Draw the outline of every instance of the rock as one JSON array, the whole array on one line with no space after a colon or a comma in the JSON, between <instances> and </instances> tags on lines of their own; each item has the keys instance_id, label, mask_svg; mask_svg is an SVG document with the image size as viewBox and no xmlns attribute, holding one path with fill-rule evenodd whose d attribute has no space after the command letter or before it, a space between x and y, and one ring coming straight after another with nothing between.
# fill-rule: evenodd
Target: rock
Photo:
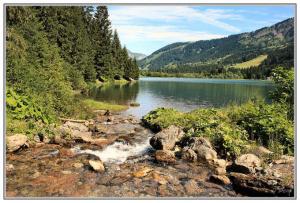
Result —
<instances>
[{"instance_id":1,"label":"rock","mask_svg":"<svg viewBox=\"0 0 300 203\"><path fill-rule=\"evenodd\" d=\"M84 132L76 130L72 131L72 138L78 140L82 142L92 142L93 140L91 136L92 136L92 132Z\"/></svg>"},{"instance_id":2,"label":"rock","mask_svg":"<svg viewBox=\"0 0 300 203\"><path fill-rule=\"evenodd\" d=\"M272 163L279 164L283 164L294 163L294 157L285 155L282 155L279 160L272 161L274 162Z\"/></svg>"},{"instance_id":3,"label":"rock","mask_svg":"<svg viewBox=\"0 0 300 203\"><path fill-rule=\"evenodd\" d=\"M72 174L72 171L66 170L60 172L63 173L65 175L66 175Z\"/></svg>"},{"instance_id":4,"label":"rock","mask_svg":"<svg viewBox=\"0 0 300 203\"><path fill-rule=\"evenodd\" d=\"M106 146L111 144L119 137L115 136L109 136L109 138L97 138L90 141L92 145L93 144L99 146L102 148L106 147Z\"/></svg>"},{"instance_id":5,"label":"rock","mask_svg":"<svg viewBox=\"0 0 300 203\"><path fill-rule=\"evenodd\" d=\"M212 149L212 146L208 139L207 139L203 137L188 137L184 138L181 142L182 147L184 147L188 146L188 147L195 151L201 146L205 146Z\"/></svg>"},{"instance_id":6,"label":"rock","mask_svg":"<svg viewBox=\"0 0 300 203\"><path fill-rule=\"evenodd\" d=\"M60 126L58 129L58 131L62 138L63 137L67 137L71 136L72 132L72 130L66 126Z\"/></svg>"},{"instance_id":7,"label":"rock","mask_svg":"<svg viewBox=\"0 0 300 203\"><path fill-rule=\"evenodd\" d=\"M210 161L209 162L210 165L215 167L218 168L226 168L227 164L226 160L222 159L214 159Z\"/></svg>"},{"instance_id":8,"label":"rock","mask_svg":"<svg viewBox=\"0 0 300 203\"><path fill-rule=\"evenodd\" d=\"M41 142L40 137L37 135L36 134L33 138L34 141L38 143Z\"/></svg>"},{"instance_id":9,"label":"rock","mask_svg":"<svg viewBox=\"0 0 300 203\"><path fill-rule=\"evenodd\" d=\"M233 188L238 192L244 195L256 197L263 196L271 197L273 196L290 197L294 196L294 191L293 182L291 185L287 184L285 184L285 181L278 182L277 180L271 177L267 176L258 176L251 174L245 175L247 174L237 173L230 173L230 180L231 178L233 184Z\"/></svg>"},{"instance_id":10,"label":"rock","mask_svg":"<svg viewBox=\"0 0 300 203\"><path fill-rule=\"evenodd\" d=\"M210 160L217 159L217 155L216 151L211 148L206 147L208 146L202 145L200 146L196 149L195 150L196 154L197 153L198 160L201 161L209 162Z\"/></svg>"},{"instance_id":11,"label":"rock","mask_svg":"<svg viewBox=\"0 0 300 203\"><path fill-rule=\"evenodd\" d=\"M256 155L252 154L243 154L234 161L234 163L231 168L231 171L243 173L247 174L250 173L254 173L256 167L260 167L261 165L261 161Z\"/></svg>"},{"instance_id":12,"label":"rock","mask_svg":"<svg viewBox=\"0 0 300 203\"><path fill-rule=\"evenodd\" d=\"M44 136L43 139L43 143L48 144L52 141L48 138L50 137Z\"/></svg>"},{"instance_id":13,"label":"rock","mask_svg":"<svg viewBox=\"0 0 300 203\"><path fill-rule=\"evenodd\" d=\"M143 167L141 168L135 172L133 174L134 177L140 178L145 176L149 174L148 173L152 171L154 169L152 169L148 167Z\"/></svg>"},{"instance_id":14,"label":"rock","mask_svg":"<svg viewBox=\"0 0 300 203\"><path fill-rule=\"evenodd\" d=\"M157 150L155 153L155 159L158 161L170 163L175 163L176 161L176 160L175 156L173 152L169 150Z\"/></svg>"},{"instance_id":15,"label":"rock","mask_svg":"<svg viewBox=\"0 0 300 203\"><path fill-rule=\"evenodd\" d=\"M213 175L210 177L210 181L214 182L215 183L225 185L229 185L231 183L229 178L227 176L223 175Z\"/></svg>"},{"instance_id":16,"label":"rock","mask_svg":"<svg viewBox=\"0 0 300 203\"><path fill-rule=\"evenodd\" d=\"M188 147L184 147L181 154L181 158L184 160L192 162L196 162L197 160L197 155L193 150Z\"/></svg>"},{"instance_id":17,"label":"rock","mask_svg":"<svg viewBox=\"0 0 300 203\"><path fill-rule=\"evenodd\" d=\"M95 128L96 128L96 131L102 133L110 135L113 134L127 134L134 133L135 131L136 125L134 125L130 123L118 123L113 125L101 124L97 124Z\"/></svg>"},{"instance_id":18,"label":"rock","mask_svg":"<svg viewBox=\"0 0 300 203\"><path fill-rule=\"evenodd\" d=\"M35 147L38 147L36 148L41 147L45 145L45 143L40 143L42 142L39 143L35 143Z\"/></svg>"},{"instance_id":19,"label":"rock","mask_svg":"<svg viewBox=\"0 0 300 203\"><path fill-rule=\"evenodd\" d=\"M60 137L62 136L56 135L55 135L52 140L52 143L62 145L66 144L68 142L64 139Z\"/></svg>"},{"instance_id":20,"label":"rock","mask_svg":"<svg viewBox=\"0 0 300 203\"><path fill-rule=\"evenodd\" d=\"M7 151L10 152L14 152L21 148L25 146L28 146L27 141L27 136L26 136L22 134L16 134L12 136L8 136L6 137L6 141Z\"/></svg>"},{"instance_id":21,"label":"rock","mask_svg":"<svg viewBox=\"0 0 300 203\"><path fill-rule=\"evenodd\" d=\"M226 168L218 167L216 168L213 169L213 170L215 174L220 175L225 175L226 173Z\"/></svg>"},{"instance_id":22,"label":"rock","mask_svg":"<svg viewBox=\"0 0 300 203\"><path fill-rule=\"evenodd\" d=\"M89 160L89 163L90 165L93 169L94 170L98 172L104 172L105 170L105 168L102 162L103 161L97 160Z\"/></svg>"},{"instance_id":23,"label":"rock","mask_svg":"<svg viewBox=\"0 0 300 203\"><path fill-rule=\"evenodd\" d=\"M85 164L79 163L75 163L72 165L76 168L82 168L84 165Z\"/></svg>"},{"instance_id":24,"label":"rock","mask_svg":"<svg viewBox=\"0 0 300 203\"><path fill-rule=\"evenodd\" d=\"M190 180L184 184L184 187L186 191L187 195L192 196L197 195L203 191L199 188L199 187L196 181L195 181L191 179L192 180Z\"/></svg>"},{"instance_id":25,"label":"rock","mask_svg":"<svg viewBox=\"0 0 300 203\"><path fill-rule=\"evenodd\" d=\"M260 158L263 158L272 154L273 152L262 146L259 146L254 149L256 150L253 150L253 153Z\"/></svg>"},{"instance_id":26,"label":"rock","mask_svg":"<svg viewBox=\"0 0 300 203\"><path fill-rule=\"evenodd\" d=\"M9 172L13 171L14 169L14 165L10 164L6 164L5 167L6 171Z\"/></svg>"},{"instance_id":27,"label":"rock","mask_svg":"<svg viewBox=\"0 0 300 203\"><path fill-rule=\"evenodd\" d=\"M114 121L114 117L112 116L108 116L107 118L107 122L113 122Z\"/></svg>"},{"instance_id":28,"label":"rock","mask_svg":"<svg viewBox=\"0 0 300 203\"><path fill-rule=\"evenodd\" d=\"M88 127L81 123L74 122L68 121L62 125L64 126L62 127L66 127L72 130L76 130L82 132L86 132L88 131Z\"/></svg>"},{"instance_id":29,"label":"rock","mask_svg":"<svg viewBox=\"0 0 300 203\"><path fill-rule=\"evenodd\" d=\"M156 172L154 172L152 173L153 179L153 180L157 182L162 185L164 185L168 183L168 182L164 177L160 175Z\"/></svg>"},{"instance_id":30,"label":"rock","mask_svg":"<svg viewBox=\"0 0 300 203\"><path fill-rule=\"evenodd\" d=\"M184 133L180 128L173 125L172 125L158 133L150 139L150 144L154 149L161 150L170 150L174 148L176 142L180 140L184 135Z\"/></svg>"}]
</instances>

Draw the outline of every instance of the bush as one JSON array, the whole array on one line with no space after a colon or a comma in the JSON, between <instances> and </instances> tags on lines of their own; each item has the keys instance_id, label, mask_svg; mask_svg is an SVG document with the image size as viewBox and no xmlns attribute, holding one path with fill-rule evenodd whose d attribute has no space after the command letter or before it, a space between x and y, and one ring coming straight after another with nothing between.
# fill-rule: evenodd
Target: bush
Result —
<instances>
[{"instance_id":1,"label":"bush","mask_svg":"<svg viewBox=\"0 0 300 203\"><path fill-rule=\"evenodd\" d=\"M33 119L36 121L41 121L46 124L50 123L53 119L40 107L33 102L29 97L20 95L16 93L13 89L9 88L6 92L6 104L7 110L13 118L14 118L18 120L22 119L26 120L27 119Z\"/></svg>"},{"instance_id":2,"label":"bush","mask_svg":"<svg viewBox=\"0 0 300 203\"><path fill-rule=\"evenodd\" d=\"M219 110L213 109L200 109L187 113L181 113L173 109L159 108L149 113L143 117L143 122L153 130L158 131L171 125L176 125L182 127L186 133L186 136L199 137L205 137L209 138L213 145L221 156L225 157L232 158L241 153L245 144L247 140L246 132L240 128L230 121L226 114Z\"/></svg>"},{"instance_id":3,"label":"bush","mask_svg":"<svg viewBox=\"0 0 300 203\"><path fill-rule=\"evenodd\" d=\"M261 144L267 147L277 146L277 148L282 148L284 153L293 154L294 148L294 127L292 121L288 120L287 115L288 110L285 105L283 105L276 103L269 105L262 102L249 102L239 107L235 107L229 108L229 115L232 121L247 131L249 139L258 141ZM280 144L281 146L277 145Z\"/></svg>"},{"instance_id":4,"label":"bush","mask_svg":"<svg viewBox=\"0 0 300 203\"><path fill-rule=\"evenodd\" d=\"M199 137L205 137L209 138L219 155L229 158L233 158L240 154L247 149L248 146L256 142L269 148L277 153L293 154L294 148L294 141L293 122L287 119L287 109L279 104L266 104L262 102L249 102L241 106L230 106L226 108L217 109L211 108L203 109L199 109L186 113L182 113L172 109L159 108L150 112L142 119L144 124L148 126L154 131L156 132L171 125L174 125L182 127L186 133L186 136Z\"/></svg>"}]
</instances>

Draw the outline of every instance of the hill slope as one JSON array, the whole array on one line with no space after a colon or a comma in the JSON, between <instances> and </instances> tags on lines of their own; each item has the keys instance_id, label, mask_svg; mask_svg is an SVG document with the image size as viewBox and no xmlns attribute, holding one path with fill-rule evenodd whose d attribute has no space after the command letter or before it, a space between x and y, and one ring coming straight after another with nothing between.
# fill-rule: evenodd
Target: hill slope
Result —
<instances>
[{"instance_id":1,"label":"hill slope","mask_svg":"<svg viewBox=\"0 0 300 203\"><path fill-rule=\"evenodd\" d=\"M138 59L136 60L141 60L145 58L146 57L148 56L146 55L141 53L131 52L131 51L127 49L127 50L129 57L134 58Z\"/></svg>"},{"instance_id":2,"label":"hill slope","mask_svg":"<svg viewBox=\"0 0 300 203\"><path fill-rule=\"evenodd\" d=\"M209 40L204 40L193 42L181 42L168 45L156 51L147 57L139 61L139 65L141 69L153 71L157 71L157 70L169 72L198 72L209 67L209 69L224 67L228 68L233 67L237 64L253 64L251 63L246 63L262 55L266 55L267 56L275 51L284 49L289 46L292 46L294 39L294 18L290 18L271 26L262 28L253 32L237 34L238 35L232 35L225 38Z\"/></svg>"}]
</instances>

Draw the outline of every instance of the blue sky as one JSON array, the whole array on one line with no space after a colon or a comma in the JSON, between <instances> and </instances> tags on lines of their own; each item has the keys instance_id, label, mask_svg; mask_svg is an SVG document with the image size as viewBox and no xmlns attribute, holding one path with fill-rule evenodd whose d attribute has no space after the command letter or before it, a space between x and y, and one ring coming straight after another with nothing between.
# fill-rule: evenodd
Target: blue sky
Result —
<instances>
[{"instance_id":1,"label":"blue sky","mask_svg":"<svg viewBox=\"0 0 300 203\"><path fill-rule=\"evenodd\" d=\"M263 27L272 25L295 15L294 6L290 5L264 6L196 6L171 5L149 6L139 5L110 5L108 7L113 29L117 29L121 41L130 51L143 53L148 55L160 48L174 42L179 42L203 40L225 37L229 35L252 31Z\"/></svg>"}]
</instances>

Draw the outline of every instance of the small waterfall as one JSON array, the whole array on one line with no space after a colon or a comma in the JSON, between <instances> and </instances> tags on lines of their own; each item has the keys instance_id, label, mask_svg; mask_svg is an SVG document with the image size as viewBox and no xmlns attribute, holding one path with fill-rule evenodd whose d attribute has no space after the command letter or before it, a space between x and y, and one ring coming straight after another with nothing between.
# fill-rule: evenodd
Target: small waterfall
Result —
<instances>
[{"instance_id":1,"label":"small waterfall","mask_svg":"<svg viewBox=\"0 0 300 203\"><path fill-rule=\"evenodd\" d=\"M126 143L120 142L116 142L111 145L107 146L104 150L91 150L89 149L85 150L81 150L77 147L73 148L76 154L77 153L82 154L80 153L92 154L97 156L105 163L111 163L120 164L126 161L128 157L142 155L148 151L151 147L149 143L150 137L146 137L148 138L139 143L134 143L131 145Z\"/></svg>"}]
</instances>

